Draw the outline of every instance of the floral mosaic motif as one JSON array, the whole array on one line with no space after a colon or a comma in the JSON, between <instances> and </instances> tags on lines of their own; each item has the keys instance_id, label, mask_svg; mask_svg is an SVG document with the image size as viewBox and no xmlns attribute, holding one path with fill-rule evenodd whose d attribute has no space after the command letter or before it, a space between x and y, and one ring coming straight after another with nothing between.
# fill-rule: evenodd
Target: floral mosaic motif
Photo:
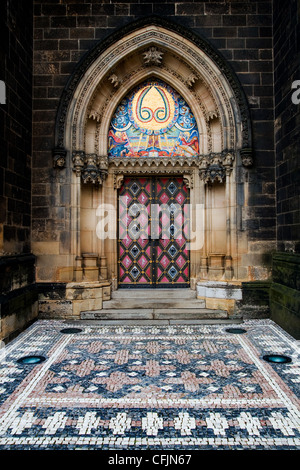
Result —
<instances>
[{"instance_id":1,"label":"floral mosaic motif","mask_svg":"<svg viewBox=\"0 0 300 470\"><path fill-rule=\"evenodd\" d=\"M111 122L108 136L109 144L108 157L161 157L196 156L199 152L199 136L195 118L190 108L183 98L171 87L162 81L150 80L136 87L118 106Z\"/></svg>"},{"instance_id":2,"label":"floral mosaic motif","mask_svg":"<svg viewBox=\"0 0 300 470\"><path fill-rule=\"evenodd\" d=\"M246 396L250 394L265 395L260 382L262 378L257 375L257 370L241 352L241 345L233 338L228 348L228 341L217 337L217 341L206 340L195 337L177 340L172 338L159 342L151 338L140 341L133 339L123 340L119 338L99 343L92 338L88 341L83 341L77 337L66 348L63 360L51 366L46 388L46 392L65 394L76 392L78 396L87 393L110 398L140 397L146 393L154 393L163 394L167 392L174 397L188 398L195 397L204 397L226 393L228 397L237 395Z\"/></svg>"}]
</instances>

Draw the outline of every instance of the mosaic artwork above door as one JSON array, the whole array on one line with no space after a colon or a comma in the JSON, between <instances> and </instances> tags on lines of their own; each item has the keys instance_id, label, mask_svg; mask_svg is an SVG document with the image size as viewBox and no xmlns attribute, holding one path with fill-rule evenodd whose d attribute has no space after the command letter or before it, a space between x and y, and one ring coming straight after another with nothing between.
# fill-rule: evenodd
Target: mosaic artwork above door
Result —
<instances>
[{"instance_id":1,"label":"mosaic artwork above door","mask_svg":"<svg viewBox=\"0 0 300 470\"><path fill-rule=\"evenodd\" d=\"M199 154L199 136L195 118L190 108L183 98L171 87L162 81L158 80L147 80L136 88L126 97L122 101L117 108L111 122L108 137L108 154L109 158L120 157L192 157Z\"/></svg>"},{"instance_id":2,"label":"mosaic artwork above door","mask_svg":"<svg viewBox=\"0 0 300 470\"><path fill-rule=\"evenodd\" d=\"M119 191L119 218L118 222L119 232L118 248L119 264L119 287L189 287L189 252L187 244L189 240L189 192L182 177L126 177Z\"/></svg>"}]
</instances>

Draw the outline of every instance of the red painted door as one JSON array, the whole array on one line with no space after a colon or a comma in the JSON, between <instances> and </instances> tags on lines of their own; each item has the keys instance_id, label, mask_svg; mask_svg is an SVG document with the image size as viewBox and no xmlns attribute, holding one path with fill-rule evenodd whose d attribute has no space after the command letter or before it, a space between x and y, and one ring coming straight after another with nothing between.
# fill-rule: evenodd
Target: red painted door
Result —
<instances>
[{"instance_id":1,"label":"red painted door","mask_svg":"<svg viewBox=\"0 0 300 470\"><path fill-rule=\"evenodd\" d=\"M119 192L119 237L118 241L119 259L119 287L189 287L189 252L187 248L187 243L189 239L189 192L183 181L183 177L126 177Z\"/></svg>"}]
</instances>

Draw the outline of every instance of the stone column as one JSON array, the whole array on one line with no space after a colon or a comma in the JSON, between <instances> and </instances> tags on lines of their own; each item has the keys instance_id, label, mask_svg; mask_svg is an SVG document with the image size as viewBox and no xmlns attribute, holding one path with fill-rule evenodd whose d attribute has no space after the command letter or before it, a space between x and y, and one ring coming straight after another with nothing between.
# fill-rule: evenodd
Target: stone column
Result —
<instances>
[{"instance_id":1,"label":"stone column","mask_svg":"<svg viewBox=\"0 0 300 470\"><path fill-rule=\"evenodd\" d=\"M231 190L231 170L226 168L225 199L226 197L226 245L225 268L225 279L228 280L232 279L233 275L232 261L231 248L231 207L232 203Z\"/></svg>"},{"instance_id":2,"label":"stone column","mask_svg":"<svg viewBox=\"0 0 300 470\"><path fill-rule=\"evenodd\" d=\"M74 280L80 282L83 278L83 272L81 251L80 242L80 209L81 193L81 171L84 165L83 160L84 156L84 152L78 151L73 156L73 172L74 170L72 189L72 201L74 201L74 204L72 208L72 218L71 222L72 240L72 253L75 255Z\"/></svg>"},{"instance_id":3,"label":"stone column","mask_svg":"<svg viewBox=\"0 0 300 470\"><path fill-rule=\"evenodd\" d=\"M204 210L205 211L204 218L204 235L203 252L201 258L201 279L207 279L208 265L208 249L209 245L208 238L208 196L209 189L208 184L205 184L203 180L201 180L201 184L203 192L203 196Z\"/></svg>"},{"instance_id":4,"label":"stone column","mask_svg":"<svg viewBox=\"0 0 300 470\"><path fill-rule=\"evenodd\" d=\"M231 153L227 153L224 160L224 164L226 175L225 191L226 203L226 245L225 268L225 279L230 281L233 277L232 256L232 237L233 225L236 226L235 221L233 218L233 210L235 210L235 203L233 199L233 191L234 193L232 173L234 157Z\"/></svg>"}]
</instances>

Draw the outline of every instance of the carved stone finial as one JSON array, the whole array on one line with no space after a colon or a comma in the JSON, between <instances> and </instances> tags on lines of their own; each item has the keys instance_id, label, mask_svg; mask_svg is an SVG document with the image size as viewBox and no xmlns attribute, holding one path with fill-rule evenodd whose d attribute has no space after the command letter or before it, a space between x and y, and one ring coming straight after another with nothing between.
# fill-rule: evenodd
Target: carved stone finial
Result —
<instances>
[{"instance_id":1,"label":"carved stone finial","mask_svg":"<svg viewBox=\"0 0 300 470\"><path fill-rule=\"evenodd\" d=\"M97 111L93 110L91 110L89 116L89 118L95 120L99 123L101 118L101 117Z\"/></svg>"},{"instance_id":2,"label":"carved stone finial","mask_svg":"<svg viewBox=\"0 0 300 470\"><path fill-rule=\"evenodd\" d=\"M193 73L191 73L186 80L186 82L187 86L191 88L194 84L197 79L198 81L198 77Z\"/></svg>"},{"instance_id":3,"label":"carved stone finial","mask_svg":"<svg viewBox=\"0 0 300 470\"><path fill-rule=\"evenodd\" d=\"M109 78L109 82L110 80L112 84L116 89L121 83L121 81L116 74L112 74Z\"/></svg>"},{"instance_id":4,"label":"carved stone finial","mask_svg":"<svg viewBox=\"0 0 300 470\"><path fill-rule=\"evenodd\" d=\"M211 120L213 120L213 119L218 117L218 112L215 110L211 110L206 113L206 118L207 122Z\"/></svg>"},{"instance_id":5,"label":"carved stone finial","mask_svg":"<svg viewBox=\"0 0 300 470\"><path fill-rule=\"evenodd\" d=\"M153 46L149 48L149 50L143 53L144 59L145 64L150 65L161 65L162 60L163 52L157 49L157 48Z\"/></svg>"}]
</instances>

